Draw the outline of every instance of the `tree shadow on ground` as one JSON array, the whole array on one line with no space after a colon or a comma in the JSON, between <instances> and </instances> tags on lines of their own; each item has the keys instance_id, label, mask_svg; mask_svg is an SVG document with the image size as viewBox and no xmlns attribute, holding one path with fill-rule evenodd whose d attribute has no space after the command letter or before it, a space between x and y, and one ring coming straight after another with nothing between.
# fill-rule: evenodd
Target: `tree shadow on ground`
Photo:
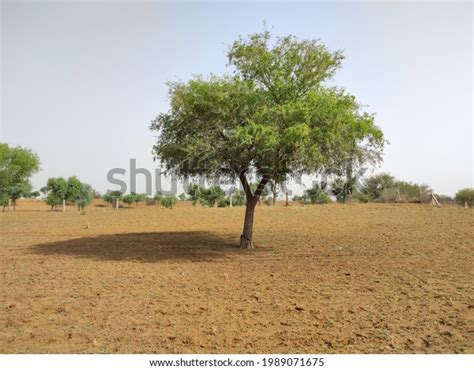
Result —
<instances>
[{"instance_id":1,"label":"tree shadow on ground","mask_svg":"<svg viewBox=\"0 0 474 370\"><path fill-rule=\"evenodd\" d=\"M135 233L104 235L93 237L87 237L63 241L52 242L33 246L31 250L34 254L75 256L81 258L90 258L99 260L120 261L155 262L170 260L186 260L194 262L203 261L216 258L221 258L230 253L235 253L239 251L235 238L204 232L168 232L146 233Z\"/></svg>"}]
</instances>

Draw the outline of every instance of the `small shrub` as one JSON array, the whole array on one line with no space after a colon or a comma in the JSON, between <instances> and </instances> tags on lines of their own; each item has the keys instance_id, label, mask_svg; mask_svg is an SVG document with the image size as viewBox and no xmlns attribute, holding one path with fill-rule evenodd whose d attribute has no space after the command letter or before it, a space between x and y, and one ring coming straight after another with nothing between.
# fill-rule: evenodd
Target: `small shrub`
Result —
<instances>
[{"instance_id":1,"label":"small shrub","mask_svg":"<svg viewBox=\"0 0 474 370\"><path fill-rule=\"evenodd\" d=\"M196 184L190 184L188 190L188 194L192 200L194 207L198 201L203 206L212 208L213 207L220 202L224 200L225 196L225 192L221 187L216 185L212 186L207 189L200 186Z\"/></svg>"},{"instance_id":2,"label":"small shrub","mask_svg":"<svg viewBox=\"0 0 474 370\"><path fill-rule=\"evenodd\" d=\"M372 200L368 195L361 192L356 188L353 188L352 197L352 201L355 202L363 203L367 203Z\"/></svg>"},{"instance_id":3,"label":"small shrub","mask_svg":"<svg viewBox=\"0 0 474 370\"><path fill-rule=\"evenodd\" d=\"M397 202L398 198L397 189L395 188L385 188L387 189L383 189L380 195L377 200L381 202L391 203L393 202Z\"/></svg>"},{"instance_id":4,"label":"small shrub","mask_svg":"<svg viewBox=\"0 0 474 370\"><path fill-rule=\"evenodd\" d=\"M171 195L172 196L161 196L160 202L163 207L168 208L172 209L176 202L176 197Z\"/></svg>"},{"instance_id":5,"label":"small shrub","mask_svg":"<svg viewBox=\"0 0 474 370\"><path fill-rule=\"evenodd\" d=\"M217 204L218 207L221 208L229 207L230 206L230 202L229 198L222 198L221 200L220 198Z\"/></svg>"},{"instance_id":6,"label":"small shrub","mask_svg":"<svg viewBox=\"0 0 474 370\"><path fill-rule=\"evenodd\" d=\"M301 198L301 202L305 204L325 204L331 202L331 200L329 196L317 185L316 184L313 188L306 190L304 195Z\"/></svg>"},{"instance_id":7,"label":"small shrub","mask_svg":"<svg viewBox=\"0 0 474 370\"><path fill-rule=\"evenodd\" d=\"M136 200L136 196L133 194L127 194L122 197L122 201L130 207Z\"/></svg>"}]
</instances>

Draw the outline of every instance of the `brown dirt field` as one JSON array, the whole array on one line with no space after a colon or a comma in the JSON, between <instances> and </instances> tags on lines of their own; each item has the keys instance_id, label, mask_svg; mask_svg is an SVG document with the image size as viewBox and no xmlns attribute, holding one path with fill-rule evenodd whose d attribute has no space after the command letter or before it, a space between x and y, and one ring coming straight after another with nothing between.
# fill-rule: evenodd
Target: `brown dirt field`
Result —
<instances>
[{"instance_id":1,"label":"brown dirt field","mask_svg":"<svg viewBox=\"0 0 474 370\"><path fill-rule=\"evenodd\" d=\"M474 210L451 207L435 208L417 205L342 205L257 207L255 237L257 248L251 251L237 250L244 208L206 209L182 203L172 210L142 204L136 209L121 209L119 213L97 202L82 215L71 206L66 213L52 212L41 201L21 201L16 213L0 213L0 352L5 353L474 353L474 307L473 290Z\"/></svg>"}]
</instances>

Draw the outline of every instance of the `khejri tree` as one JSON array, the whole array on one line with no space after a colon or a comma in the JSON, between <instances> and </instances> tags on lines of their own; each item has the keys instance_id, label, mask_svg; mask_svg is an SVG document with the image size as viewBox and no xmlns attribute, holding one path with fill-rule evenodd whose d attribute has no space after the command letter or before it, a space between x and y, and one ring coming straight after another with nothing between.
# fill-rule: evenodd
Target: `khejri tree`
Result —
<instances>
[{"instance_id":1,"label":"khejri tree","mask_svg":"<svg viewBox=\"0 0 474 370\"><path fill-rule=\"evenodd\" d=\"M291 177L305 173L340 173L347 164L348 157L352 163L377 162L380 158L384 143L383 134L375 124L373 114L363 112L355 97L345 92L342 88L332 87L328 83L340 67L344 55L339 51L332 52L318 40L300 40L292 36L273 39L268 31L235 40L228 52L228 61L233 70L231 74L226 76L196 77L189 81L169 83L170 111L160 114L152 121L151 130L157 133L157 141L153 148L155 159L159 159L168 171L173 170L181 177L205 176L209 178L239 179L246 194L246 206L243 230L240 240L240 248L252 248L253 225L256 205L266 184L270 181L280 183ZM258 174L259 184L253 192L249 186L248 174L252 168Z\"/></svg>"},{"instance_id":2,"label":"khejri tree","mask_svg":"<svg viewBox=\"0 0 474 370\"><path fill-rule=\"evenodd\" d=\"M14 147L10 146L6 143L0 143L0 203L4 209L8 205L9 211L12 205L15 211L17 198L33 196L30 180L31 176L40 171L40 161L38 156L29 149L18 146Z\"/></svg>"}]
</instances>

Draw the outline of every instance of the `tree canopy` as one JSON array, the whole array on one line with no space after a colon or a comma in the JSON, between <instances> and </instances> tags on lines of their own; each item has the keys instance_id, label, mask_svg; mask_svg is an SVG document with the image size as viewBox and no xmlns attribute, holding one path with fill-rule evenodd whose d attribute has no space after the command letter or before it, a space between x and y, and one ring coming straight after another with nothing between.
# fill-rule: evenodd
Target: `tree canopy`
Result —
<instances>
[{"instance_id":1,"label":"tree canopy","mask_svg":"<svg viewBox=\"0 0 474 370\"><path fill-rule=\"evenodd\" d=\"M331 52L319 40L299 40L292 36L277 38L273 43L269 31L236 40L228 52L229 63L234 69L234 74L226 76L197 77L187 82L169 83L170 111L157 115L150 128L159 135L153 149L155 157L165 165L167 170L173 169L181 177L200 175L221 178L240 179L247 198L247 209L241 241L241 247L252 247L253 210L266 184L271 180L279 183L293 175L325 171L330 174L340 172L348 157L358 161L379 161L384 142L382 131L375 125L373 115L363 111L353 95L346 93L343 88L331 87L326 84L339 68L343 58L341 51ZM259 176L259 185L251 191L246 175L253 167Z\"/></svg>"},{"instance_id":2,"label":"tree canopy","mask_svg":"<svg viewBox=\"0 0 474 370\"><path fill-rule=\"evenodd\" d=\"M45 200L46 203L51 206L51 209L55 208L62 204L64 212L66 203L75 203L80 211L92 202L94 191L90 185L83 183L75 176L71 176L67 180L62 177L49 178L46 186L40 190L46 195Z\"/></svg>"},{"instance_id":3,"label":"tree canopy","mask_svg":"<svg viewBox=\"0 0 474 370\"><path fill-rule=\"evenodd\" d=\"M28 196L31 192L32 188L29 178L40 170L40 161L38 156L29 149L18 146L12 147L5 143L0 143L0 203L6 205L10 201L15 205L17 199L24 196Z\"/></svg>"},{"instance_id":4,"label":"tree canopy","mask_svg":"<svg viewBox=\"0 0 474 370\"><path fill-rule=\"evenodd\" d=\"M462 205L466 203L467 203L470 208L474 205L474 188L463 188L465 189L461 189L456 193L455 198L456 202L457 202Z\"/></svg>"}]
</instances>

